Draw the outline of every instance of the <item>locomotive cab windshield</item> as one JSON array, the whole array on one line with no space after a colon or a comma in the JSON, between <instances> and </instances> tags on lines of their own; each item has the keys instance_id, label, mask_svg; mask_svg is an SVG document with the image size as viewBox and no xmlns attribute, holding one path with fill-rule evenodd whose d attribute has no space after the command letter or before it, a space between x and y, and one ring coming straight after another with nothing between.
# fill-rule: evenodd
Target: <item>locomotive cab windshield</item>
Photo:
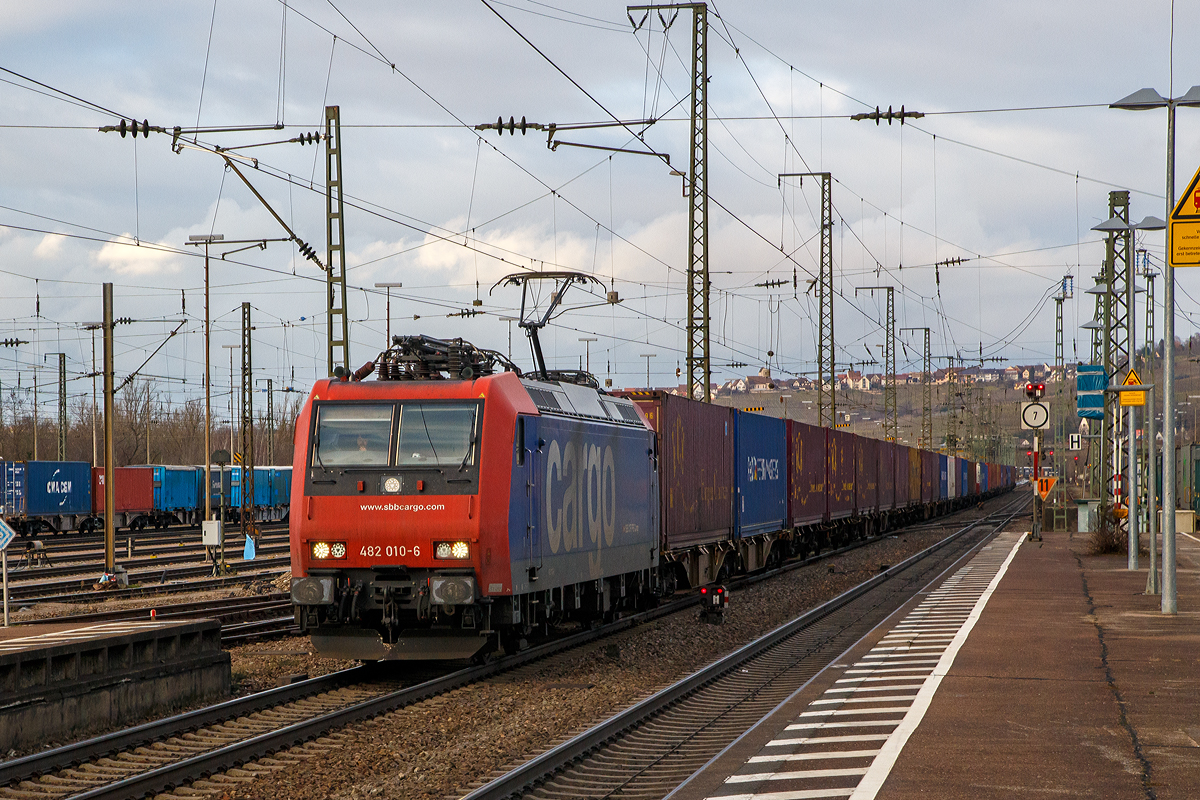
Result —
<instances>
[{"instance_id":1,"label":"locomotive cab windshield","mask_svg":"<svg viewBox=\"0 0 1200 800\"><path fill-rule=\"evenodd\" d=\"M481 404L477 402L463 403L431 402L379 403L328 402L317 404L312 439L310 465L314 470L414 468L434 469L443 474L449 468L461 474L476 464Z\"/></svg>"}]
</instances>

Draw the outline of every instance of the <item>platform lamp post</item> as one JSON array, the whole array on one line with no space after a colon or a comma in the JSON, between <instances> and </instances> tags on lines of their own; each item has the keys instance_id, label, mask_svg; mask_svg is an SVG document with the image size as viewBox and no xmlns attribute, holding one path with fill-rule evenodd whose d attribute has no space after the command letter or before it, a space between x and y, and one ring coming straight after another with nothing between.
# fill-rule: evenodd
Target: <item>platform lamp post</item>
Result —
<instances>
[{"instance_id":1,"label":"platform lamp post","mask_svg":"<svg viewBox=\"0 0 1200 800\"><path fill-rule=\"evenodd\" d=\"M390 328L390 288L402 288L403 284L400 282L377 282L373 284L377 288L385 288L386 292L386 342L385 349L391 347L392 343Z\"/></svg>"},{"instance_id":2,"label":"platform lamp post","mask_svg":"<svg viewBox=\"0 0 1200 800\"><path fill-rule=\"evenodd\" d=\"M656 356L658 354L640 354L640 357L646 358L646 387L648 391L651 387L650 382L650 359Z\"/></svg>"},{"instance_id":3,"label":"platform lamp post","mask_svg":"<svg viewBox=\"0 0 1200 800\"><path fill-rule=\"evenodd\" d=\"M1178 614L1176 581L1175 492L1174 482L1166 477L1174 475L1175 455L1175 434L1173 424L1164 424L1163 459L1163 508L1164 509L1161 612L1168 614ZM1177 106L1200 107L1200 86L1193 86L1180 98L1163 98L1154 88L1145 88L1133 93L1110 105L1112 108L1134 111L1167 108L1166 175L1166 211L1168 219L1175 204L1174 173L1175 147L1175 110ZM1163 271L1164 285L1164 313L1163 402L1164 414L1173 412L1175 397L1174 372L1174 268L1169 257Z\"/></svg>"}]
</instances>

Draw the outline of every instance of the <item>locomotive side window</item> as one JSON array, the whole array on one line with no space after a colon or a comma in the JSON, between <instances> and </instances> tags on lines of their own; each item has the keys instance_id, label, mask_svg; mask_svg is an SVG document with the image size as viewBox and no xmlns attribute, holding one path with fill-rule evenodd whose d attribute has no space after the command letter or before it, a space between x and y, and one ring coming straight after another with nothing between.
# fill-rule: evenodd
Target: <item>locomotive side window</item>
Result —
<instances>
[{"instance_id":1,"label":"locomotive side window","mask_svg":"<svg viewBox=\"0 0 1200 800\"><path fill-rule=\"evenodd\" d=\"M312 461L312 466L349 466L388 465L392 430L393 405L346 405L321 404L319 409Z\"/></svg>"},{"instance_id":2,"label":"locomotive side window","mask_svg":"<svg viewBox=\"0 0 1200 800\"><path fill-rule=\"evenodd\" d=\"M474 464L476 453L476 425L479 408L477 404L462 405L406 403L401 408L400 432L396 460L396 466L412 466L465 467Z\"/></svg>"}]
</instances>

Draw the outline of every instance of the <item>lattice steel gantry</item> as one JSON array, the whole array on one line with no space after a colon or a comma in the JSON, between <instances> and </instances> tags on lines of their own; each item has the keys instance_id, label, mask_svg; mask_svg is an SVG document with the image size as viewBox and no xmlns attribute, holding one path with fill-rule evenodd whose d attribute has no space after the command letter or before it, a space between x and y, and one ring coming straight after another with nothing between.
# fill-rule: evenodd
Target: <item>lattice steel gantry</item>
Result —
<instances>
[{"instance_id":1,"label":"lattice steel gantry","mask_svg":"<svg viewBox=\"0 0 1200 800\"><path fill-rule=\"evenodd\" d=\"M688 288L689 294L688 338L689 346L687 361L689 384L692 397L711 403L709 242L707 177L707 72L706 67L707 35L707 5L703 3L687 4L693 10L692 52L691 131L690 135Z\"/></svg>"},{"instance_id":2,"label":"lattice steel gantry","mask_svg":"<svg viewBox=\"0 0 1200 800\"><path fill-rule=\"evenodd\" d=\"M1110 219L1106 226L1115 220L1119 221L1120 230L1106 229L1105 254L1102 277L1089 292L1097 294L1098 306L1104 309L1100 322L1099 363L1103 365L1110 385L1130 369L1130 310L1128 300L1128 279L1132 272L1128 263L1132 256L1132 231L1129 227L1129 192L1112 190L1109 194ZM1097 464L1098 492L1102 520L1107 520L1111 494L1111 483L1119 478L1123 486L1128 486L1127 464L1123 464L1120 442L1124 428L1117 394L1106 392L1104 396L1104 416L1101 427L1100 456ZM1123 522L1118 520L1118 528L1125 529Z\"/></svg>"},{"instance_id":3,"label":"lattice steel gantry","mask_svg":"<svg viewBox=\"0 0 1200 800\"><path fill-rule=\"evenodd\" d=\"M710 303L708 200L707 139L707 3L699 2L655 5L633 5L627 7L627 12L676 10L685 9L692 11L691 114L688 181L689 215L688 255L688 313L687 326L688 348L686 364L690 394L695 399L711 402ZM664 29L672 24L664 19Z\"/></svg>"},{"instance_id":4,"label":"lattice steel gantry","mask_svg":"<svg viewBox=\"0 0 1200 800\"><path fill-rule=\"evenodd\" d=\"M919 439L919 448L933 451L932 413L932 387L930 343L930 328L909 327L900 329L900 333L908 331L914 332L923 331L922 404L922 410L921 433Z\"/></svg>"},{"instance_id":5,"label":"lattice steel gantry","mask_svg":"<svg viewBox=\"0 0 1200 800\"><path fill-rule=\"evenodd\" d=\"M327 355L328 375L333 376L336 366L341 366L344 372L349 372L349 326L346 305L346 277L344 253L344 215L340 123L340 106L326 106L325 111L327 243Z\"/></svg>"},{"instance_id":6,"label":"lattice steel gantry","mask_svg":"<svg viewBox=\"0 0 1200 800\"><path fill-rule=\"evenodd\" d=\"M778 178L797 177L802 182L804 177L816 177L821 179L821 200L820 265L816 283L818 299L818 329L817 348L818 426L836 426L836 391L834 334L832 239L832 211L831 172L826 172L781 173Z\"/></svg>"},{"instance_id":7,"label":"lattice steel gantry","mask_svg":"<svg viewBox=\"0 0 1200 800\"><path fill-rule=\"evenodd\" d=\"M894 442L899 441L898 432L897 395L896 390L894 286L869 286L855 288L855 296L861 291L870 291L881 290L886 291L886 309L884 359L884 408L883 410L885 439Z\"/></svg>"}]
</instances>

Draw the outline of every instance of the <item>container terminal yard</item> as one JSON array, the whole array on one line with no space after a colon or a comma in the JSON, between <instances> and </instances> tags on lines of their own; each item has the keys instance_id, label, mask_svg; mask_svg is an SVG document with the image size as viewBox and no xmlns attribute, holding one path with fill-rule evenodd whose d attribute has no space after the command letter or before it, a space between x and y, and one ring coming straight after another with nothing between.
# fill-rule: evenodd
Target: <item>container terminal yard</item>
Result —
<instances>
[{"instance_id":1,"label":"container terminal yard","mask_svg":"<svg viewBox=\"0 0 1200 800\"><path fill-rule=\"evenodd\" d=\"M1191 64L1200 10L1167 2L1131 9L902 6L804 7L772 0L636 4L480 0L456 4L188 0L165 8L56 4L9 8L0 37L0 159L6 175L0 222L0 798L648 798L750 800L1084 796L1154 800L1200 796L1200 530L1200 142L1200 75Z\"/></svg>"}]
</instances>

